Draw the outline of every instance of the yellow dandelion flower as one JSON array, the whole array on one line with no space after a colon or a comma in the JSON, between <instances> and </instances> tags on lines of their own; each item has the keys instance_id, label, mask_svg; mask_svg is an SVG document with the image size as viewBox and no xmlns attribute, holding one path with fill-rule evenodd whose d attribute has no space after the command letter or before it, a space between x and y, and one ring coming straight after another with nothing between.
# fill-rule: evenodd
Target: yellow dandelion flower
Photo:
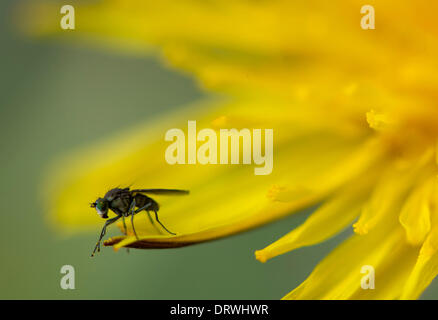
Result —
<instances>
[{"instance_id":1,"label":"yellow dandelion flower","mask_svg":"<svg viewBox=\"0 0 438 320\"><path fill-rule=\"evenodd\" d=\"M50 175L52 221L72 229L95 226L98 221L86 208L88 203L116 184L132 184L137 187L189 188L191 195L186 198L163 198L161 219L177 236L159 235L143 215L135 217L138 240L129 227L126 235L110 239L105 244L120 248L178 247L215 239L261 225L317 203L322 203L302 225L255 254L262 262L295 249L316 244L353 225L355 234L322 261L302 284L283 298L288 299L417 299L438 273L437 143L438 131L437 85L438 25L434 17L438 4L423 0L402 4L395 1L371 2L378 18L375 30L362 30L360 26L362 1L340 1L335 4L321 0L310 3L294 1L142 1L110 0L96 4L78 5L75 35L78 39L92 39L101 44L139 54L159 54L164 62L195 77L205 90L222 96L152 121L83 150L58 162L58 168ZM198 128L274 128L274 163L272 175L255 176L249 166L190 165L173 167L164 161L164 133L170 128L184 128L189 120L197 120ZM38 20L29 18L28 29L37 34L51 34L60 27L52 5L25 6ZM362 266L373 266L377 282L375 290L362 290Z\"/></svg>"}]
</instances>

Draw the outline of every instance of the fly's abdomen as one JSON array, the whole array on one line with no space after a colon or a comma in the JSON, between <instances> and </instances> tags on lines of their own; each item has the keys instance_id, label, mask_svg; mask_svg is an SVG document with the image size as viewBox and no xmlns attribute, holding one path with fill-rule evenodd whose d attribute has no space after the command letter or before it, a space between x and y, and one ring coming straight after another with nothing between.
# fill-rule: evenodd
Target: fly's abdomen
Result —
<instances>
[{"instance_id":1,"label":"fly's abdomen","mask_svg":"<svg viewBox=\"0 0 438 320\"><path fill-rule=\"evenodd\" d=\"M150 198L142 194L136 194L135 196L136 206L139 208L141 208L147 205L147 204L151 204L150 205L146 210L151 211L157 211L159 210L159 206L157 202Z\"/></svg>"}]
</instances>

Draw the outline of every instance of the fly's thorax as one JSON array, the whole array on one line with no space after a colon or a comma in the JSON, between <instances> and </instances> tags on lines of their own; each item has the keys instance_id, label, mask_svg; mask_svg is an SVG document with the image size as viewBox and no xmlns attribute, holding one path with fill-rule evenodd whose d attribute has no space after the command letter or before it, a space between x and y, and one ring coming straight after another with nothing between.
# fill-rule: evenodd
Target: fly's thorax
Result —
<instances>
[{"instance_id":1,"label":"fly's thorax","mask_svg":"<svg viewBox=\"0 0 438 320\"><path fill-rule=\"evenodd\" d=\"M128 212L130 207L131 202L130 199L122 198L118 197L111 201L111 208L115 209L120 212Z\"/></svg>"}]
</instances>

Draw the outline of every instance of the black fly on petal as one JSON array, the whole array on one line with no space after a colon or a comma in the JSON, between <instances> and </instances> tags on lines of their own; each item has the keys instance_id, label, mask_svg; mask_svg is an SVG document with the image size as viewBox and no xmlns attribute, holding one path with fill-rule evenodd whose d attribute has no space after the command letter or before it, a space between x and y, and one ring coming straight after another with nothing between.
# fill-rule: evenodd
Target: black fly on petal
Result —
<instances>
[{"instance_id":1,"label":"black fly on petal","mask_svg":"<svg viewBox=\"0 0 438 320\"><path fill-rule=\"evenodd\" d=\"M161 232L155 225L152 217L149 211L153 211L155 215L155 219L166 232L173 235L176 235L165 227L159 220L158 215L159 206L157 202L145 194L166 195L188 195L190 191L174 189L138 189L130 190L130 188L114 188L106 193L103 198L98 198L95 202L90 204L91 207L96 209L97 212L100 217L108 220L105 222L97 243L91 256L94 256L95 252L100 250L100 244L102 239L106 233L106 228L111 224L122 218L125 230L126 228L125 217L131 216L131 223L135 236L138 238L133 221L134 215L142 211L146 211L148 215L150 222ZM117 216L113 218L108 219L108 214L108 210L113 211Z\"/></svg>"}]
</instances>

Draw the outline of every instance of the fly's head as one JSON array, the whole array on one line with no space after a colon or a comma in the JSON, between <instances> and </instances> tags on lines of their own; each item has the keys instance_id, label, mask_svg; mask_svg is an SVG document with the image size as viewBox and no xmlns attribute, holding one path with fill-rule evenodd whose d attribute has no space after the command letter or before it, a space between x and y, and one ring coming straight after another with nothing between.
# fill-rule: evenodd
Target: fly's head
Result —
<instances>
[{"instance_id":1,"label":"fly's head","mask_svg":"<svg viewBox=\"0 0 438 320\"><path fill-rule=\"evenodd\" d=\"M97 212L100 217L106 219L108 218L108 206L109 208L108 202L106 199L102 198L98 198L94 203L91 203L91 207L96 209Z\"/></svg>"}]
</instances>

